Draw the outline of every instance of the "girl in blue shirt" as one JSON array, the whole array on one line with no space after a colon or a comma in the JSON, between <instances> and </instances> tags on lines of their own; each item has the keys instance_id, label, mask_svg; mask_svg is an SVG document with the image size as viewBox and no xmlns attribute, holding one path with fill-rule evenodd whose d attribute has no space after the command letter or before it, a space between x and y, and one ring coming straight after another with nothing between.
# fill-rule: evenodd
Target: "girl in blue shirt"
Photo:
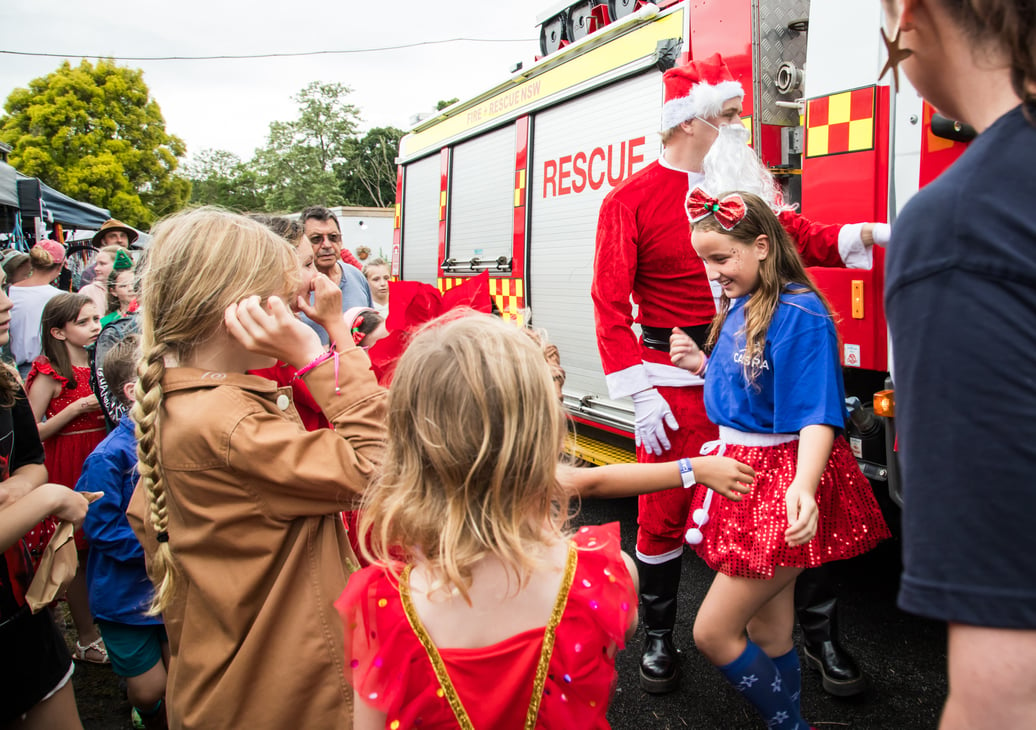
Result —
<instances>
[{"instance_id":1,"label":"girl in blue shirt","mask_svg":"<svg viewBox=\"0 0 1036 730\"><path fill-rule=\"evenodd\" d=\"M807 729L799 710L799 660L793 644L794 582L802 569L864 553L889 534L876 501L841 434L844 423L844 390L838 356L838 339L830 307L804 270L795 247L771 210L759 197L746 193L732 193L713 198L698 187L688 195L687 206L692 225L692 245L703 260L710 280L722 289L718 312L708 337L709 358L678 328L671 337L672 364L706 376L704 397L707 414L720 428L719 450L755 468L757 476L752 491L739 501L718 500L714 505L702 492L686 538L717 574L693 625L696 645L761 714L770 727Z\"/></svg>"}]
</instances>

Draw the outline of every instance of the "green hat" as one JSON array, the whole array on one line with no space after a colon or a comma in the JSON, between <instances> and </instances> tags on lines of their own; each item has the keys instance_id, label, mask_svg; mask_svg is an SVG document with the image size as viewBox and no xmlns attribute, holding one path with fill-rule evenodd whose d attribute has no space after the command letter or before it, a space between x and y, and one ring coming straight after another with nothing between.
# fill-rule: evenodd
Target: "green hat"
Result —
<instances>
[{"instance_id":1,"label":"green hat","mask_svg":"<svg viewBox=\"0 0 1036 730\"><path fill-rule=\"evenodd\" d=\"M133 261L126 251L120 248L116 253L113 265L113 271L120 271L132 269L134 265Z\"/></svg>"}]
</instances>

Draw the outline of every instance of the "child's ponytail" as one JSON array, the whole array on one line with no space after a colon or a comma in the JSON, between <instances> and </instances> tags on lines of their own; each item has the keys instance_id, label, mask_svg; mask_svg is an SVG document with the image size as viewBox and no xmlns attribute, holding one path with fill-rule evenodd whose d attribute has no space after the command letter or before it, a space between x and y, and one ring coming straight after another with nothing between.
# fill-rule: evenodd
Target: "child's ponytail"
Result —
<instances>
[{"instance_id":1,"label":"child's ponytail","mask_svg":"<svg viewBox=\"0 0 1036 730\"><path fill-rule=\"evenodd\" d=\"M158 548L151 558L151 577L157 588L149 613L154 616L160 613L169 605L174 593L177 570L168 541L168 516L164 481L158 458L158 416L163 396L161 382L165 372L165 358L170 350L166 344L160 342L146 351L138 369L139 377L136 387L136 400L132 414L136 429L138 458L139 484L146 496L150 524L158 536Z\"/></svg>"}]
</instances>

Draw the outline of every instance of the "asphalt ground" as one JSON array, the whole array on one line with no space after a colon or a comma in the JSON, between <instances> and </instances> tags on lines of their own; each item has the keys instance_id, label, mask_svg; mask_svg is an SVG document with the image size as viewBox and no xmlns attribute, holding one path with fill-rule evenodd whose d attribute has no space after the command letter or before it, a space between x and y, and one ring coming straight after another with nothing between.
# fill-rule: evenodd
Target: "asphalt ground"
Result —
<instances>
[{"instance_id":1,"label":"asphalt ground","mask_svg":"<svg viewBox=\"0 0 1036 730\"><path fill-rule=\"evenodd\" d=\"M871 687L862 695L852 698L835 698L823 692L819 673L803 665L802 716L819 730L834 728L915 730L936 727L946 693L945 648L945 625L903 613L894 605L900 570L900 542L893 538L868 554L839 564L836 572L842 628L842 641L867 674ZM650 695L639 688L639 658L643 627L617 660L618 688L608 716L613 728L621 730L736 730L766 727L752 708L693 647L692 628L695 614L712 580L713 572L689 549L684 554L675 639L681 653L682 679L680 689L668 695ZM636 531L636 499L585 500L575 522L583 525L620 521L624 549L633 555ZM898 535L895 508L887 508L891 528Z\"/></svg>"},{"instance_id":2,"label":"asphalt ground","mask_svg":"<svg viewBox=\"0 0 1036 730\"><path fill-rule=\"evenodd\" d=\"M894 605L899 573L899 541L892 539L867 555L840 564L837 574L841 607L842 641L868 674L871 687L864 695L849 699L831 697L822 690L819 674L804 665L802 705L805 718L819 730L834 728L909 730L935 728L946 691L944 625L901 613ZM670 695L649 695L638 688L638 664L643 629L617 658L618 686L608 717L616 730L732 730L764 728L762 720L693 646L692 627L695 613L711 582L713 572L689 550L684 555L675 641L682 652L683 679L679 689ZM73 680L85 730L130 730L130 707L110 667L78 663ZM620 521L624 548L632 555L635 546L636 499L584 501L576 521L579 525ZM895 509L885 505L894 533Z\"/></svg>"}]
</instances>

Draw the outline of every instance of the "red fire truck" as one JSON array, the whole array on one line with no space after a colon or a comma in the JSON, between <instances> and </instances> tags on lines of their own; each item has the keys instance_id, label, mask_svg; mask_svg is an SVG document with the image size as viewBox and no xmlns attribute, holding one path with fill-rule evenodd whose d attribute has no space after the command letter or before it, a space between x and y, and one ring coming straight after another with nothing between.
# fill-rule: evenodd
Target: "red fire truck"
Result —
<instances>
[{"instance_id":1,"label":"red fire truck","mask_svg":"<svg viewBox=\"0 0 1036 730\"><path fill-rule=\"evenodd\" d=\"M569 444L576 455L596 463L633 460L633 404L609 400L596 344L590 288L597 212L609 189L659 156L659 123L663 97L662 71L676 63L720 52L745 89L743 123L751 129L751 144L809 218L825 222L890 221L909 196L956 159L966 146L968 130L934 113L901 76L899 93L877 77L885 61L879 2L851 3L836 0L583 0L561 4L540 16L540 57L478 96L456 104L419 123L401 142L392 264L394 276L433 283L445 290L488 268L492 293L504 317L519 323L530 317L559 347L568 378L563 399L578 427ZM882 297L884 252L876 248L872 270L811 269L839 315L847 394L860 399L851 403L850 440L866 474L899 501L894 464L894 401L889 383L890 360Z\"/></svg>"}]
</instances>

